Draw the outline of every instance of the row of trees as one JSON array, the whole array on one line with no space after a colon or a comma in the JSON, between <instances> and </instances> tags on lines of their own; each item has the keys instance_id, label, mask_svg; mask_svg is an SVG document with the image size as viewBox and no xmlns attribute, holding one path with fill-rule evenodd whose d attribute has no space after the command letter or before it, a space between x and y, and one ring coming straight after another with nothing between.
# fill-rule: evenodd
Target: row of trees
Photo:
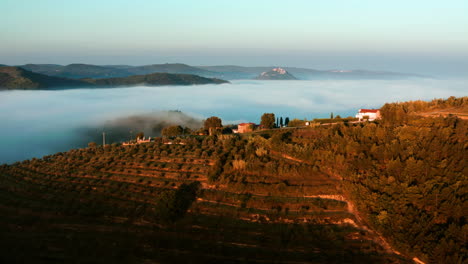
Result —
<instances>
[{"instance_id":1,"label":"row of trees","mask_svg":"<svg viewBox=\"0 0 468 264\"><path fill-rule=\"evenodd\" d=\"M222 121L219 117L213 116L208 118L204 121L203 128L197 131L194 131L187 127L183 127L179 125L173 125L163 128L162 132L162 136L169 137L174 137L192 134L206 134L210 135L223 134L227 134L232 133L230 127L223 127ZM275 123L275 113L266 113L261 116L261 120L260 124L263 129L270 129L280 127L284 125L288 125L290 121L288 116L283 123L283 117L277 118Z\"/></svg>"}]
</instances>

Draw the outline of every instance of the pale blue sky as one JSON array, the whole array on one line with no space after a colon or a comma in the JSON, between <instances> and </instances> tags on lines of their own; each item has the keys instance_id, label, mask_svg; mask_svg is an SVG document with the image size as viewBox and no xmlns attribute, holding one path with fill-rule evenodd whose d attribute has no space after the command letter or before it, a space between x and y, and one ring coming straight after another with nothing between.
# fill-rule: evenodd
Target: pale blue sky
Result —
<instances>
[{"instance_id":1,"label":"pale blue sky","mask_svg":"<svg viewBox=\"0 0 468 264\"><path fill-rule=\"evenodd\" d=\"M321 69L336 68L361 68L385 70L399 70L423 73L451 72L468 73L468 0L394 0L390 1L366 0L269 0L192 0L83 0L77 1L55 0L0 0L0 63L11 64L34 63L53 63L66 64L76 62L100 64L143 64L173 62L180 62L196 65L223 64L301 66Z\"/></svg>"}]
</instances>

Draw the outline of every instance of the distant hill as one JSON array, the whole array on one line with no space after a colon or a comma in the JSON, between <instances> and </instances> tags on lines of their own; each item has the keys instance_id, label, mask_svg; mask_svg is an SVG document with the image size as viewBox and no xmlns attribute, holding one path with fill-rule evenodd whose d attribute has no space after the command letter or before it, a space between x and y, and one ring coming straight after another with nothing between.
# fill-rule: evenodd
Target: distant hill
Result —
<instances>
[{"instance_id":1,"label":"distant hill","mask_svg":"<svg viewBox=\"0 0 468 264\"><path fill-rule=\"evenodd\" d=\"M51 64L29 64L18 66L27 70L52 76L81 79L82 78L106 78L125 77L135 75L141 75L161 72L166 73L189 74L193 74L209 78L215 78L228 80L243 79L254 79L263 72L267 72L276 66L247 67L232 65L208 66L191 66L186 64L176 63L168 63L164 64L156 64L140 66L120 65L107 65L71 64L66 66ZM357 70L317 70L305 68L289 67L281 67L299 80L347 80L370 79L381 79L385 80L394 79L425 78L429 77L415 74L377 71Z\"/></svg>"},{"instance_id":2,"label":"distant hill","mask_svg":"<svg viewBox=\"0 0 468 264\"><path fill-rule=\"evenodd\" d=\"M428 76L406 73L360 70L318 70L305 68L291 67L280 67L298 79L303 80L362 80L371 79L376 80L381 79L383 80L421 78L432 78ZM197 66L199 68L218 73L218 78L230 80L237 79L256 79L261 73L270 71L275 66L259 67L247 67L231 65L223 65L219 66Z\"/></svg>"},{"instance_id":3,"label":"distant hill","mask_svg":"<svg viewBox=\"0 0 468 264\"><path fill-rule=\"evenodd\" d=\"M56 76L61 70L64 66L56 64L28 64L24 65L18 66L26 70L31 71L37 73L43 74L51 76Z\"/></svg>"},{"instance_id":4,"label":"distant hill","mask_svg":"<svg viewBox=\"0 0 468 264\"><path fill-rule=\"evenodd\" d=\"M63 89L87 87L118 87L123 86L146 85L150 86L163 85L185 85L208 84L214 84L227 83L227 81L211 78L207 78L195 75L180 74L157 73L146 75L138 75L126 77L116 78L88 79L82 79L78 80L52 76L36 73L17 67L0 67L0 89L58 89L63 88Z\"/></svg>"},{"instance_id":5,"label":"distant hill","mask_svg":"<svg viewBox=\"0 0 468 264\"><path fill-rule=\"evenodd\" d=\"M66 79L67 78L54 77L36 73L17 67L0 67L0 90L5 89L46 89L44 88L53 89L63 87L71 88L84 87L89 86L89 83L83 82L85 81Z\"/></svg>"},{"instance_id":6,"label":"distant hill","mask_svg":"<svg viewBox=\"0 0 468 264\"><path fill-rule=\"evenodd\" d=\"M255 78L258 80L296 80L298 79L285 70L281 68L275 68L269 71L263 72L258 76Z\"/></svg>"},{"instance_id":7,"label":"distant hill","mask_svg":"<svg viewBox=\"0 0 468 264\"><path fill-rule=\"evenodd\" d=\"M25 69L39 73L52 76L77 79L86 78L100 78L123 77L133 75L124 69L108 67L86 64L72 64L65 66L49 64L26 64L28 65L19 66Z\"/></svg>"},{"instance_id":8,"label":"distant hill","mask_svg":"<svg viewBox=\"0 0 468 264\"><path fill-rule=\"evenodd\" d=\"M141 66L117 65L108 65L102 66L86 64L72 64L64 66L52 64L28 64L20 66L19 67L35 72L52 76L78 79L87 78L105 78L126 77L136 75L142 75L156 73L175 73L200 75L206 77L214 77L220 74L183 64L178 63L176 64L157 64Z\"/></svg>"},{"instance_id":9,"label":"distant hill","mask_svg":"<svg viewBox=\"0 0 468 264\"><path fill-rule=\"evenodd\" d=\"M170 64L157 64L149 65L134 67L124 69L133 75L136 74L140 75L144 74L159 73L166 73L189 74L193 74L202 76L207 77L212 77L217 75L216 73L206 70L180 63Z\"/></svg>"},{"instance_id":10,"label":"distant hill","mask_svg":"<svg viewBox=\"0 0 468 264\"><path fill-rule=\"evenodd\" d=\"M228 83L227 81L219 79L211 78L207 78L195 75L187 74L154 73L153 74L141 75L137 75L126 77L117 78L97 79L83 79L86 81L95 85L100 86L112 87L121 86L148 85L148 86L167 85L184 85L207 84L215 84Z\"/></svg>"},{"instance_id":11,"label":"distant hill","mask_svg":"<svg viewBox=\"0 0 468 264\"><path fill-rule=\"evenodd\" d=\"M231 65L224 65L222 66L198 66L198 68L204 69L213 72L217 73L220 78L231 80L236 79L253 79L261 73L270 70L275 67L247 67Z\"/></svg>"}]
</instances>

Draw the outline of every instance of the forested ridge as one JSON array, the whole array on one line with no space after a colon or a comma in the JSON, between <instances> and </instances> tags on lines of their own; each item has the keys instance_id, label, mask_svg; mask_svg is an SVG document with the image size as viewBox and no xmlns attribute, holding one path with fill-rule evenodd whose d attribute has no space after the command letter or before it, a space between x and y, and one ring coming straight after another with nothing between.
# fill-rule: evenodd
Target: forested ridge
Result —
<instances>
[{"instance_id":1,"label":"forested ridge","mask_svg":"<svg viewBox=\"0 0 468 264\"><path fill-rule=\"evenodd\" d=\"M71 79L46 75L45 74L37 73L18 67L4 67L0 66L0 90L7 89L26 89L35 90L83 88L101 88L106 87L111 88L115 87L145 85L149 86L172 85L189 85L212 84L220 84L229 82L220 79L212 78L207 78L190 74L155 73L144 75L135 75L124 77L93 79Z\"/></svg>"},{"instance_id":2,"label":"forested ridge","mask_svg":"<svg viewBox=\"0 0 468 264\"><path fill-rule=\"evenodd\" d=\"M411 102L387 104L381 109L384 120L373 123L354 125L344 124L331 127L322 127L311 130L297 130L291 136L292 142L288 144L277 144L277 149L310 162L317 169L343 178L343 186L367 221L403 253L418 256L426 261L437 263L462 263L467 260L466 237L468 230L466 219L468 208L468 169L466 165L468 144L468 122L454 116L433 118L422 118L416 113L430 109L442 109L450 107L466 107L468 103L467 97L425 102Z\"/></svg>"}]
</instances>

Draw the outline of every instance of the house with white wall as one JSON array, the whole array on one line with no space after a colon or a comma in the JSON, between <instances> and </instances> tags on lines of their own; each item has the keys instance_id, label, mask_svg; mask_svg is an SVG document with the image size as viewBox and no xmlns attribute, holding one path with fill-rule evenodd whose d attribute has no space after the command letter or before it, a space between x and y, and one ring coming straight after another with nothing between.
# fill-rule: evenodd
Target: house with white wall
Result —
<instances>
[{"instance_id":1,"label":"house with white wall","mask_svg":"<svg viewBox=\"0 0 468 264\"><path fill-rule=\"evenodd\" d=\"M357 115L356 116L359 120L360 121L368 120L369 121L373 121L381 118L380 111L379 109L359 109L359 111Z\"/></svg>"}]
</instances>

